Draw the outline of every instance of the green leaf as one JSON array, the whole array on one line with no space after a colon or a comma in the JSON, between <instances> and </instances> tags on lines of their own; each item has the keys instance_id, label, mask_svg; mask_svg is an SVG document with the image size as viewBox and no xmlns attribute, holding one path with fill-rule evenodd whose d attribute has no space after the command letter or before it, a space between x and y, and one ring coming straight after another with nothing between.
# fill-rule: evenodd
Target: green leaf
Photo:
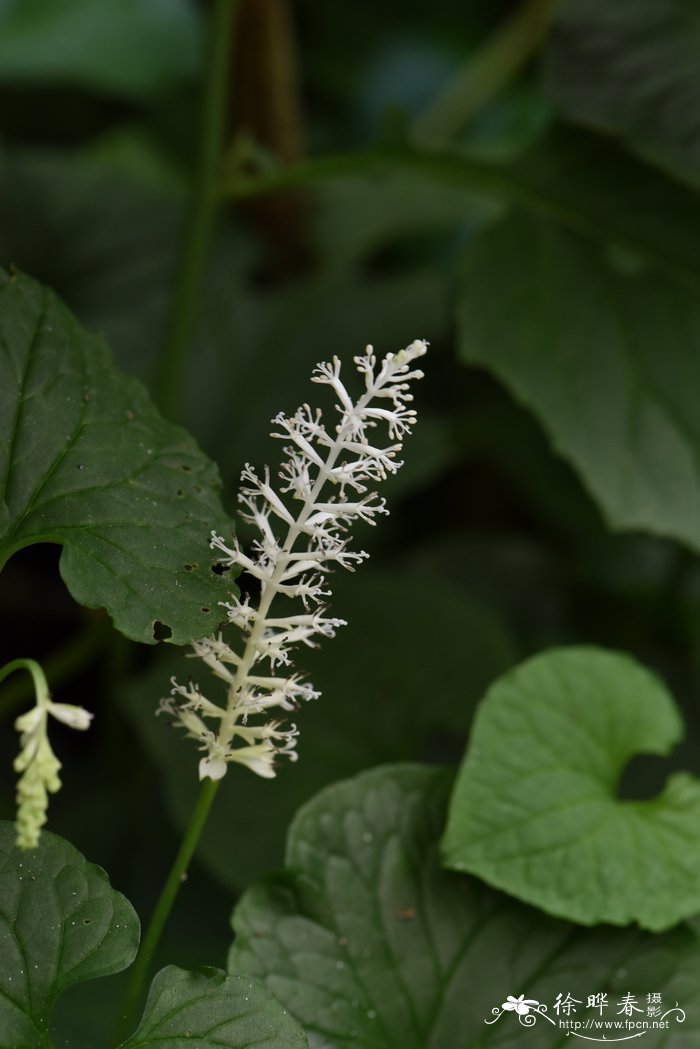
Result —
<instances>
[{"instance_id":1,"label":"green leaf","mask_svg":"<svg viewBox=\"0 0 700 1049\"><path fill-rule=\"evenodd\" d=\"M465 255L458 312L460 351L463 361L485 365L537 416L557 448L576 468L613 529L640 529L679 540L700 551L700 423L694 394L700 385L700 299L680 283L651 274L637 257L620 252L606 257L596 247L550 223L516 214L476 240Z\"/></svg>"},{"instance_id":2,"label":"green leaf","mask_svg":"<svg viewBox=\"0 0 700 1049\"><path fill-rule=\"evenodd\" d=\"M301 1049L308 1044L303 1031L290 1015L266 989L243 977L229 976L215 968L190 973L173 966L168 966L157 974L152 983L142 1020L136 1032L122 1045L121 1049L144 1049L149 1046L156 1046L160 1049L180 1049L185 1044L201 1049Z\"/></svg>"},{"instance_id":3,"label":"green leaf","mask_svg":"<svg viewBox=\"0 0 700 1049\"><path fill-rule=\"evenodd\" d=\"M129 902L111 887L105 871L90 863L65 840L44 830L38 848L25 852L14 847L15 824L3 822L0 826L0 1045L14 1049L44 1049L52 1006L62 991L74 984L121 971L133 961L139 941L139 921Z\"/></svg>"},{"instance_id":4,"label":"green leaf","mask_svg":"<svg viewBox=\"0 0 700 1049\"><path fill-rule=\"evenodd\" d=\"M627 656L588 647L550 651L526 661L492 686L476 715L471 740L455 786L443 847L447 866L479 875L490 884L558 916L586 924L605 922L620 925L636 922L650 930L662 930L700 911L700 782L684 772L670 776L660 796L648 801L619 801L615 791L629 759L640 753L666 755L682 737L683 728L672 699L660 681Z\"/></svg>"},{"instance_id":5,"label":"green leaf","mask_svg":"<svg viewBox=\"0 0 700 1049\"><path fill-rule=\"evenodd\" d=\"M670 1030L650 1031L644 1044L657 1049L686 1049L699 1030L700 947L694 932L684 926L658 937L632 930L587 930L547 917L475 881L441 869L438 848L450 780L442 770L398 764L374 770L327 789L301 810L290 829L285 873L255 885L244 896L234 912L235 939L229 959L229 970L263 981L305 1027L312 1049L453 1049L457 1045L480 1049L492 1046L550 1049L564 1045L566 1031L538 1018L535 1035L510 1012L494 1022L493 1012L510 995L524 994L552 1007L557 994L569 992L583 1004L591 993L608 992L613 1018L623 994L662 993L665 1004L683 1006L688 1018L682 1025L671 1021Z\"/></svg>"},{"instance_id":6,"label":"green leaf","mask_svg":"<svg viewBox=\"0 0 700 1049\"><path fill-rule=\"evenodd\" d=\"M605 0L564 0L557 8L547 53L546 80L549 91L568 118L619 136L646 157L700 184L700 115L697 102L700 91L700 11L694 0Z\"/></svg>"},{"instance_id":7,"label":"green leaf","mask_svg":"<svg viewBox=\"0 0 700 1049\"><path fill-rule=\"evenodd\" d=\"M327 268L346 274L348 269L375 264L373 277L382 277L382 269L390 271L399 262L405 273L419 264L428 265L439 257L444 264L452 253L454 237L463 237L479 226L494 221L503 209L497 202L476 198L459 185L447 184L436 194L433 179L423 173L406 168L373 178L363 171L354 177L340 175L331 182L316 188L320 218L317 235ZM378 255L383 261L383 268L376 265Z\"/></svg>"},{"instance_id":8,"label":"green leaf","mask_svg":"<svg viewBox=\"0 0 700 1049\"><path fill-rule=\"evenodd\" d=\"M512 202L532 214L544 218L607 249L618 247L672 282L697 292L700 286L700 200L696 194L635 159L617 145L599 136L569 129L556 129L543 145L531 151L508 168L490 169L488 177Z\"/></svg>"},{"instance_id":9,"label":"green leaf","mask_svg":"<svg viewBox=\"0 0 700 1049\"><path fill-rule=\"evenodd\" d=\"M297 664L322 693L320 699L306 705L292 716L300 730L298 763L280 766L276 780L261 780L247 769L230 766L199 846L198 857L221 882L237 890L282 861L286 828L299 806L326 784L376 763L394 760L458 756L476 703L489 683L515 660L509 635L488 607L470 602L460 590L433 576L416 574L408 562L390 575L365 566L355 574L335 574L332 608L349 623L315 652L302 655ZM168 693L170 676L198 679L205 695L215 698L218 683L200 663L171 652L124 694L127 713L164 777L165 792L177 824L185 828L198 792L196 748L162 717L153 717L157 698Z\"/></svg>"},{"instance_id":10,"label":"green leaf","mask_svg":"<svg viewBox=\"0 0 700 1049\"><path fill-rule=\"evenodd\" d=\"M220 226L213 244L194 343L197 348L185 385L182 421L219 465L228 487L234 488L244 461L261 462L280 455L279 443L269 439L267 421L282 409L290 410L310 397L309 377L316 362L327 357L329 328L343 332L343 353L354 354L370 340L383 351L401 347L421 332L435 339L451 327L440 266L435 266L435 246L451 252L457 222L476 223L485 218L484 207L475 207L462 188L436 193L430 179L393 176L384 183L368 185L356 178L318 189L311 237L323 257L311 276L270 289L251 285L251 274L260 264L260 251L234 217ZM102 330L121 367L144 380L152 374L166 320L166 310L182 223L183 196L175 187L138 176L139 166L127 169L111 155L15 150L0 157L0 255L54 288L87 327ZM394 490L433 480L458 454L443 411L431 411L421 404L421 422L414 432L404 468L386 486ZM141 170L164 162L142 138L124 135L124 145L140 158ZM260 359L266 360L265 381L260 382ZM372 261L389 254L379 267Z\"/></svg>"},{"instance_id":11,"label":"green leaf","mask_svg":"<svg viewBox=\"0 0 700 1049\"><path fill-rule=\"evenodd\" d=\"M145 381L153 372L166 323L168 294L173 281L173 260L177 254L177 231L181 226L181 194L158 183L143 185L134 173L93 155L55 151L14 149L0 157L0 259L10 259L15 266L51 287L87 328L102 331L120 366ZM145 164L158 164L158 154L141 139L133 139L135 152L140 148ZM49 254L46 250L47 241L53 247Z\"/></svg>"},{"instance_id":12,"label":"green leaf","mask_svg":"<svg viewBox=\"0 0 700 1049\"><path fill-rule=\"evenodd\" d=\"M605 138L572 129L557 129L548 135L546 142L511 164L490 164L460 153L437 153L404 146L379 148L365 153L354 152L307 162L281 174L277 172L254 179L235 178L226 190L237 200L291 185L305 185L337 178L344 173L360 173L366 177L392 175L410 168L431 177L435 193L458 184L465 194L465 212L472 232L478 214L480 226L498 213L492 209L509 202L534 215L546 217L563 227L603 246L615 245L642 258L652 269L689 288L700 289L700 201L697 194L635 159Z\"/></svg>"},{"instance_id":13,"label":"green leaf","mask_svg":"<svg viewBox=\"0 0 700 1049\"><path fill-rule=\"evenodd\" d=\"M119 630L135 640L153 643L156 622L176 645L212 632L222 618L217 603L226 589L223 580L211 571L214 560L208 545L211 528L226 533L230 526L220 506L218 473L183 430L162 420L139 383L114 371L102 341L86 333L53 294L28 278L0 271L0 493L0 564L18 549L37 542L56 542L64 545L59 569L74 599L89 607L106 607Z\"/></svg>"},{"instance_id":14,"label":"green leaf","mask_svg":"<svg viewBox=\"0 0 700 1049\"><path fill-rule=\"evenodd\" d=\"M184 0L170 0L166 3L153 3L140 0L47 0L0 0L0 68L4 83L61 84L82 87L133 100L151 100L196 75L201 49L201 24L194 5Z\"/></svg>"}]
</instances>

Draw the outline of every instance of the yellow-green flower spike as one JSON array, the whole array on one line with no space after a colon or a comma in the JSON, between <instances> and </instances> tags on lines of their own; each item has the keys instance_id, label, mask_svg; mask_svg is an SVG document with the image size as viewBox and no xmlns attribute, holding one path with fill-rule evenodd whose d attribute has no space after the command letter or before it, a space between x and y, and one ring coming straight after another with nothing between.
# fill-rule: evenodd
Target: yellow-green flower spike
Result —
<instances>
[{"instance_id":1,"label":"yellow-green flower spike","mask_svg":"<svg viewBox=\"0 0 700 1049\"><path fill-rule=\"evenodd\" d=\"M32 675L35 691L35 706L15 720L15 728L20 734L20 751L14 762L14 770L21 774L17 785L16 798L17 802L16 837L17 847L25 849L35 848L38 843L41 829L47 820L48 794L57 792L62 784L59 775L61 764L53 752L47 733L49 715L76 729L87 730L93 715L80 707L61 703L55 703L51 700L45 676L39 664L29 659L18 659L0 669L0 681L14 670L25 669Z\"/></svg>"}]
</instances>

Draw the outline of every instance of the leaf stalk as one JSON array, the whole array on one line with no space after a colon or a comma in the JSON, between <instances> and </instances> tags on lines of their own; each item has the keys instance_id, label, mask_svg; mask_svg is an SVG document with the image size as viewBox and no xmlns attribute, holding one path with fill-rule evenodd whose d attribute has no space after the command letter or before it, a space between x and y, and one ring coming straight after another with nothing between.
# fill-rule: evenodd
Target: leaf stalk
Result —
<instances>
[{"instance_id":1,"label":"leaf stalk","mask_svg":"<svg viewBox=\"0 0 700 1049\"><path fill-rule=\"evenodd\" d=\"M117 1030L116 1044L120 1045L128 1033L136 1012L144 997L144 984L149 975L153 957L181 886L186 877L187 870L198 843L219 786L218 782L207 779L202 783L197 801L179 849L152 914L132 969Z\"/></svg>"},{"instance_id":2,"label":"leaf stalk","mask_svg":"<svg viewBox=\"0 0 700 1049\"><path fill-rule=\"evenodd\" d=\"M176 411L185 371L189 346L195 322L206 261L219 200L218 186L219 168L224 142L226 119L226 101L237 0L215 0L210 26L208 71L202 99L201 131L183 242L177 269L166 334L154 382L153 395L163 413L170 416Z\"/></svg>"},{"instance_id":3,"label":"leaf stalk","mask_svg":"<svg viewBox=\"0 0 700 1049\"><path fill-rule=\"evenodd\" d=\"M548 27L557 0L527 0L491 37L465 68L459 70L415 120L413 128L413 136L417 142L434 147L446 146L454 136L498 94L539 47Z\"/></svg>"}]
</instances>

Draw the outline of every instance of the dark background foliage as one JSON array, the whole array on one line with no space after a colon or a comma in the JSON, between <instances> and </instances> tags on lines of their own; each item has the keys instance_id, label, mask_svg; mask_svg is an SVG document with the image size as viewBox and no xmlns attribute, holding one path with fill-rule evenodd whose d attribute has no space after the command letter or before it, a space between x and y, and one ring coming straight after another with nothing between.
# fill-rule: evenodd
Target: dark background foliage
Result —
<instances>
[{"instance_id":1,"label":"dark background foliage","mask_svg":"<svg viewBox=\"0 0 700 1049\"><path fill-rule=\"evenodd\" d=\"M536 31L547 4L436 0L433 4L240 0L235 35L222 196L184 381L167 415L186 426L221 470L230 512L242 463L273 461L278 449L265 437L271 415L307 399L309 368L334 353L347 360L371 341L382 354L421 336L432 348L417 400L421 420L405 451L406 467L385 488L393 516L361 540L373 557L356 577L338 579L334 610L351 624L307 663L324 699L299 713L301 760L271 783L230 775L161 953L179 965L223 963L230 906L238 889L281 863L285 829L294 810L323 784L388 760L457 761L475 704L494 677L524 656L554 644L591 642L632 652L666 678L685 712L689 739L670 760L636 758L620 783L623 796L652 797L672 765L697 771L697 640L700 617L697 347L700 338L697 175L698 15L689 4L562 0L541 45ZM103 332L121 368L153 385L165 330L194 148L208 8L190 1L7 0L0 4L0 264L15 266L53 287L89 329ZM188 674L182 651L133 645L116 633L105 615L76 607L57 574L57 548L29 547L7 563L0 588L3 661L25 655L44 661L57 698L95 710L94 728L83 738L55 732L65 786L52 803L49 826L106 869L143 916L152 903L197 790L195 751L152 714L173 673ZM0 816L13 814L11 718L28 698L22 682L3 684ZM493 85L483 71L489 41L523 16L514 62L492 58ZM473 78L446 114L434 102L472 70Z\"/></svg>"}]
</instances>

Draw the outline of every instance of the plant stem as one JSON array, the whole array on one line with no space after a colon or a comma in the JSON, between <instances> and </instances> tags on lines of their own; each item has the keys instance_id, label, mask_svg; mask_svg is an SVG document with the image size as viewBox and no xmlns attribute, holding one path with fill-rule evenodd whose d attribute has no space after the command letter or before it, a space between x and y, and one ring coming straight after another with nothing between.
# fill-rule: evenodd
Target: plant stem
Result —
<instances>
[{"instance_id":1,"label":"plant stem","mask_svg":"<svg viewBox=\"0 0 700 1049\"><path fill-rule=\"evenodd\" d=\"M163 412L171 415L176 409L185 369L187 353L195 321L199 295L219 197L217 190L226 119L226 99L236 0L215 0L210 26L208 71L202 101L201 130L185 232L176 275L166 335L154 383L154 398Z\"/></svg>"},{"instance_id":2,"label":"plant stem","mask_svg":"<svg viewBox=\"0 0 700 1049\"><path fill-rule=\"evenodd\" d=\"M199 795L176 857L164 885L148 925L131 972L118 1029L116 1040L119 1045L126 1035L135 1013L143 998L144 987L157 946L197 845L219 786L219 782L206 779L201 786Z\"/></svg>"},{"instance_id":3,"label":"plant stem","mask_svg":"<svg viewBox=\"0 0 700 1049\"><path fill-rule=\"evenodd\" d=\"M413 128L414 137L418 142L435 147L446 145L453 136L495 96L537 49L545 33L557 0L527 0L522 6L487 42L465 68L459 71L456 75L416 119Z\"/></svg>"},{"instance_id":4,"label":"plant stem","mask_svg":"<svg viewBox=\"0 0 700 1049\"><path fill-rule=\"evenodd\" d=\"M425 149L402 145L392 145L370 150L333 154L312 158L290 168L278 168L253 175L237 172L230 174L221 188L222 194L232 199L246 199L274 192L284 187L306 185L349 176L389 180L395 168L419 173L437 181L456 186L487 202L513 204L532 214L546 218L596 243L605 244L615 243L643 256L655 269L696 292L700 289L700 268L682 254L648 237L644 228L632 230L629 223L619 222L617 215L596 207L595 202L585 196L577 203L553 182L547 182L525 164L502 166L478 160L465 154Z\"/></svg>"},{"instance_id":5,"label":"plant stem","mask_svg":"<svg viewBox=\"0 0 700 1049\"><path fill-rule=\"evenodd\" d=\"M59 684L75 675L82 667L86 665L101 648L105 641L107 624L101 615L90 614L86 621L84 628L62 648L52 653L44 659L46 678L51 681L54 691ZM27 678L19 678L12 682L3 690L2 709L4 713L12 713L32 695L32 687ZM6 675L0 673L0 680Z\"/></svg>"},{"instance_id":6,"label":"plant stem","mask_svg":"<svg viewBox=\"0 0 700 1049\"><path fill-rule=\"evenodd\" d=\"M18 658L4 665L0 670L0 682L12 673L21 669L27 670L31 675L37 701L48 699L49 695L49 691L46 677L42 668L35 660L26 658Z\"/></svg>"}]
</instances>

